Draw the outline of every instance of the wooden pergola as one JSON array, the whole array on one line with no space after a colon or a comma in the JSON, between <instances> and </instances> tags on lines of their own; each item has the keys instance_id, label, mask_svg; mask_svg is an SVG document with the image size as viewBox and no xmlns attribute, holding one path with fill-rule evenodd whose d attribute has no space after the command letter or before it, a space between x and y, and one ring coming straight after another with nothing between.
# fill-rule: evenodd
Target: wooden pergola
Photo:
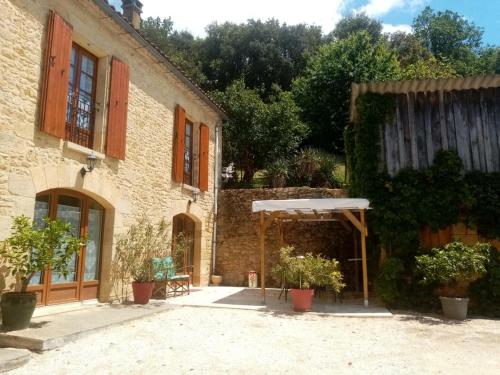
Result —
<instances>
[{"instance_id":1,"label":"wooden pergola","mask_svg":"<svg viewBox=\"0 0 500 375\"><path fill-rule=\"evenodd\" d=\"M252 211L259 214L259 237L260 259L260 273L262 297L264 302L266 297L265 282L265 234L267 230L273 222L278 222L279 228L280 245L283 245L283 239L282 222L327 222L336 221L347 227L349 222L359 231L361 240L361 254L363 281L363 289L364 305L368 307L368 283L366 249L366 239L368 232L365 216L365 210L370 209L368 200L359 198L321 198L319 199L298 199L253 201L252 206Z\"/></svg>"}]
</instances>

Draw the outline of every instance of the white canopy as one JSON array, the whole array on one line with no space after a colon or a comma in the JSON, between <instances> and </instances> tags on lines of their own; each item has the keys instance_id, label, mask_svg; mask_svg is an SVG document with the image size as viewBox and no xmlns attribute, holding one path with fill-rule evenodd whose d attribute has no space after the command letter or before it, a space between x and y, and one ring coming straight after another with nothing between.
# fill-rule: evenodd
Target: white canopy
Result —
<instances>
[{"instance_id":1,"label":"white canopy","mask_svg":"<svg viewBox=\"0 0 500 375\"><path fill-rule=\"evenodd\" d=\"M253 201L252 206L252 211L257 212L264 211L268 212L283 211L291 212L298 211L312 211L316 210L317 212L349 210L360 210L369 209L369 202L367 199L357 198L321 198L317 199L298 199L276 200L271 200Z\"/></svg>"}]
</instances>

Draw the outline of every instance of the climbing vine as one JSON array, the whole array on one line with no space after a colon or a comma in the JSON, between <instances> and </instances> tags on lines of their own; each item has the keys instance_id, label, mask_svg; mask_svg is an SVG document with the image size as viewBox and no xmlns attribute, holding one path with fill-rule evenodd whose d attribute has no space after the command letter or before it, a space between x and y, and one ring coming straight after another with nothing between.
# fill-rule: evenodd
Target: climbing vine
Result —
<instances>
[{"instance_id":1,"label":"climbing vine","mask_svg":"<svg viewBox=\"0 0 500 375\"><path fill-rule=\"evenodd\" d=\"M349 191L351 196L365 197L369 199L373 208L369 213L369 220L372 234L371 241L377 243L387 250L390 257L378 272L376 283L377 292L388 304L412 307L428 305L433 299L431 289L423 289L416 281L414 275L415 257L420 251L419 231L426 226L434 230L445 228L465 218L468 225L475 227L481 236L492 239L500 239L500 173L489 173L476 172L465 174L462 162L457 153L453 151L438 151L431 167L423 170L402 169L394 176L390 176L381 162L380 127L384 124L390 124L394 109L394 98L389 95L370 94L359 97L356 102L357 114L356 122L345 129L346 158L349 178ZM479 280L476 287L471 289L471 297L481 301L487 311L498 314L499 310L489 309L498 299L498 293L484 287L490 283L497 285L500 275L499 261L497 256L495 265L483 279Z\"/></svg>"}]
</instances>

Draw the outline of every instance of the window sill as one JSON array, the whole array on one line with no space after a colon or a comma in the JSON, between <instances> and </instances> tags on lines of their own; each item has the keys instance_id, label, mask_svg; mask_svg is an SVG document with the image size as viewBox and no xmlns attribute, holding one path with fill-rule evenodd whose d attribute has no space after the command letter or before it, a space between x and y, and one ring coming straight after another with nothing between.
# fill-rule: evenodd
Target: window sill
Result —
<instances>
[{"instance_id":1,"label":"window sill","mask_svg":"<svg viewBox=\"0 0 500 375\"><path fill-rule=\"evenodd\" d=\"M95 155L95 156L98 160L102 160L105 159L105 154L96 151L86 147L80 145L69 141L65 141L64 143L64 147L65 149L83 154L87 156L91 154Z\"/></svg>"},{"instance_id":2,"label":"window sill","mask_svg":"<svg viewBox=\"0 0 500 375\"><path fill-rule=\"evenodd\" d=\"M200 189L197 187L196 187L182 183L182 188L191 192L191 193L195 193L199 194L200 193Z\"/></svg>"}]
</instances>

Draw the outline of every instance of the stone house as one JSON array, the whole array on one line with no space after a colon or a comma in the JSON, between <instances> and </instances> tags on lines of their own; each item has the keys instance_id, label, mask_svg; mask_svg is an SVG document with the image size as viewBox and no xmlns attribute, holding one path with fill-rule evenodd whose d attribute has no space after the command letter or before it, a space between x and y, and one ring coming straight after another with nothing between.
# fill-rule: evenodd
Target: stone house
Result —
<instances>
[{"instance_id":1,"label":"stone house","mask_svg":"<svg viewBox=\"0 0 500 375\"><path fill-rule=\"evenodd\" d=\"M38 220L46 216L67 220L90 241L75 261L68 279L49 271L37 276L29 288L37 291L42 305L92 299L107 300L112 292L110 273L116 235L125 231L144 213L154 222L163 218L172 224L174 232L184 231L194 239L185 260L192 269L192 280L195 285L207 285L210 273L218 180L220 165L221 126L226 117L222 110L199 88L138 32L142 3L137 0L123 1L123 15L114 10L105 0L0 0L0 35L0 205L0 241L9 236L13 217L23 214ZM13 281L0 278L0 291L9 288Z\"/></svg>"}]
</instances>

